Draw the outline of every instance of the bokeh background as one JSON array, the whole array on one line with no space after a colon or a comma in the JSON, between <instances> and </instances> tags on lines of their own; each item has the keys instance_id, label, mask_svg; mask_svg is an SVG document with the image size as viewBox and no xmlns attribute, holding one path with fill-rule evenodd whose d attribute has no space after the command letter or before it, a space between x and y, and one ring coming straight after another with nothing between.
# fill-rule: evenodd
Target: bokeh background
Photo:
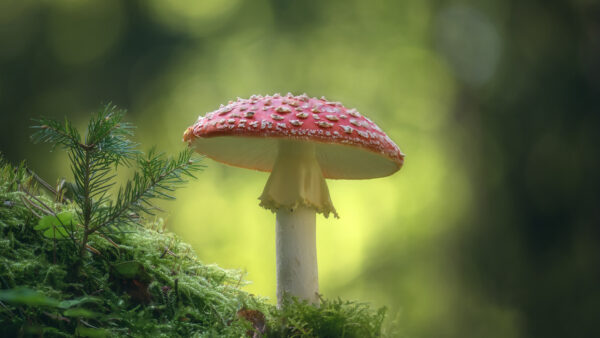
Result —
<instances>
[{"instance_id":1,"label":"bokeh background","mask_svg":"<svg viewBox=\"0 0 600 338\"><path fill-rule=\"evenodd\" d=\"M137 139L146 149L155 144L169 154L182 149L181 134L200 115L238 96L293 92L326 97L358 109L378 123L407 154L406 165L398 174L382 179L359 181L329 181L332 198L342 219L318 219L318 248L321 289L324 296L358 300L389 308L389 320L406 337L600 337L600 199L598 154L600 117L600 7L598 1L494 0L485 1L435 0L380 1L220 0L75 1L0 0L0 150L11 163L26 159L32 168L49 181L69 176L65 155L29 141L31 117L70 118L83 126L90 114L109 100L130 111L128 119L138 126ZM206 171L177 194L178 200L165 205L167 227L192 244L203 262L246 271L250 292L275 299L274 215L258 206L257 198L267 178L266 174L228 167L208 160Z\"/></svg>"}]
</instances>

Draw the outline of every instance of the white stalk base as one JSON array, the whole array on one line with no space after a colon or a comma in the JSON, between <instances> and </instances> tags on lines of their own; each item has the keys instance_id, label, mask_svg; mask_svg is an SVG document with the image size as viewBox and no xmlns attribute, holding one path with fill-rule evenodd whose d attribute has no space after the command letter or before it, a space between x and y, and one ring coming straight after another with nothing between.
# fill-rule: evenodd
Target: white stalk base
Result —
<instances>
[{"instance_id":1,"label":"white stalk base","mask_svg":"<svg viewBox=\"0 0 600 338\"><path fill-rule=\"evenodd\" d=\"M300 206L292 211L286 208L278 209L276 213L276 255L277 277L277 292L278 308L282 306L285 294L307 300L313 304L319 304L318 289L318 272L316 248L316 210Z\"/></svg>"}]
</instances>

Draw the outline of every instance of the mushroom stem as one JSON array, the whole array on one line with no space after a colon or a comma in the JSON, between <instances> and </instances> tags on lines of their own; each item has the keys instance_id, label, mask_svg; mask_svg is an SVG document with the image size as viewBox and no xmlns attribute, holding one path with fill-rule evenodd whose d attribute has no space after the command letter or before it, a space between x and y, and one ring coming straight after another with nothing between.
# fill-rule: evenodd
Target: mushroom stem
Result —
<instances>
[{"instance_id":1,"label":"mushroom stem","mask_svg":"<svg viewBox=\"0 0 600 338\"><path fill-rule=\"evenodd\" d=\"M278 154L271 173L260 198L262 206L276 212L276 253L277 275L277 297L280 308L286 294L317 304L319 303L318 293L318 274L316 250L316 213L320 212L326 215L332 213L337 216L329 195L328 188L315 154L315 144L308 142L304 142L283 140L279 142Z\"/></svg>"},{"instance_id":2,"label":"mushroom stem","mask_svg":"<svg viewBox=\"0 0 600 338\"><path fill-rule=\"evenodd\" d=\"M277 296L278 306L281 307L286 294L308 301L313 304L319 304L318 291L318 273L316 247L316 213L313 209L302 206L292 211L282 208L277 211L276 220L276 256L277 278Z\"/></svg>"},{"instance_id":3,"label":"mushroom stem","mask_svg":"<svg viewBox=\"0 0 600 338\"><path fill-rule=\"evenodd\" d=\"M259 197L261 206L274 212L282 208L293 210L300 206L305 206L313 209L317 212L322 213L327 217L332 212L336 218L338 216L330 198L328 188L315 154L315 143L289 140L280 140L278 147L278 153L270 175L261 196Z\"/></svg>"}]
</instances>

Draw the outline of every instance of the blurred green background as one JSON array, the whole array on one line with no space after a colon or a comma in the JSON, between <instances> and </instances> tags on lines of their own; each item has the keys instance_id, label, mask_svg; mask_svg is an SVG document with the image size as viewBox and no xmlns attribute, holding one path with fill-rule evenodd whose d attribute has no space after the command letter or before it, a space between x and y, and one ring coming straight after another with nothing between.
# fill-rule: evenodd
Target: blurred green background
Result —
<instances>
[{"instance_id":1,"label":"blurred green background","mask_svg":"<svg viewBox=\"0 0 600 338\"><path fill-rule=\"evenodd\" d=\"M0 0L0 150L11 163L26 159L34 170L51 182L69 174L65 154L29 142L31 117L69 118L83 125L91 113L109 100L130 111L128 119L138 126L137 139L146 149L154 144L170 154L182 149L182 132L201 115L238 96L294 92L326 97L358 109L380 125L407 155L404 169L389 178L360 181L329 181L332 198L342 219L318 219L318 249L321 292L325 295L386 305L404 337L600 337L600 199L598 154L600 117L600 7L597 0L384 1L217 0L79 1ZM165 205L167 226L193 245L203 262L247 271L248 291L275 299L274 215L257 205L267 175L207 161L207 170L177 194L178 200Z\"/></svg>"}]
</instances>

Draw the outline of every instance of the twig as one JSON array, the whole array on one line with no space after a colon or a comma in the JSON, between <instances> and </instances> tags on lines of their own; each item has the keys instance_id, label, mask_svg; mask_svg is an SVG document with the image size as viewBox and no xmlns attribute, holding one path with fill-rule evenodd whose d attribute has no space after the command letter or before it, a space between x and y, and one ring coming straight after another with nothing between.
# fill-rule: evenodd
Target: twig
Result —
<instances>
[{"instance_id":1,"label":"twig","mask_svg":"<svg viewBox=\"0 0 600 338\"><path fill-rule=\"evenodd\" d=\"M1 301L0 300L0 305L7 310L8 313L10 314L11 318L14 318L15 316L10 309L11 308L9 308Z\"/></svg>"},{"instance_id":2,"label":"twig","mask_svg":"<svg viewBox=\"0 0 600 338\"><path fill-rule=\"evenodd\" d=\"M120 249L120 246L111 239L103 234L101 233L98 235L103 238L116 248L119 249Z\"/></svg>"},{"instance_id":3,"label":"twig","mask_svg":"<svg viewBox=\"0 0 600 338\"><path fill-rule=\"evenodd\" d=\"M70 239L74 242L75 245L77 245L77 241L74 235L74 230L73 232L68 229L62 222L56 213L48 206L39 199L25 189L24 190L20 184L18 185L19 191L20 191L25 193L46 208L46 209L41 208L40 206L27 199L23 199L27 201L31 204L31 205L45 212L45 213L53 215L64 229L67 229L67 235L68 233ZM40 216L35 213L34 214L40 218L42 217Z\"/></svg>"},{"instance_id":4,"label":"twig","mask_svg":"<svg viewBox=\"0 0 600 338\"><path fill-rule=\"evenodd\" d=\"M159 258L163 259L165 255L168 254L174 257L178 257L175 253L170 250L168 246L165 246L164 250L160 257Z\"/></svg>"},{"instance_id":5,"label":"twig","mask_svg":"<svg viewBox=\"0 0 600 338\"><path fill-rule=\"evenodd\" d=\"M243 280L243 276L247 273L245 270L244 274L240 273L240 276L238 281L236 287L237 288L239 289L242 283Z\"/></svg>"},{"instance_id":6,"label":"twig","mask_svg":"<svg viewBox=\"0 0 600 338\"><path fill-rule=\"evenodd\" d=\"M80 319L80 322L87 326L91 328L98 329L98 327L96 327L90 324L84 320L82 319Z\"/></svg>"},{"instance_id":7,"label":"twig","mask_svg":"<svg viewBox=\"0 0 600 338\"><path fill-rule=\"evenodd\" d=\"M180 300L179 296L179 292L178 283L179 281L177 277L174 281L174 286L176 297L176 301L179 305Z\"/></svg>"},{"instance_id":8,"label":"twig","mask_svg":"<svg viewBox=\"0 0 600 338\"><path fill-rule=\"evenodd\" d=\"M41 216L34 211L28 204L29 203L33 203L26 199L21 195L20 197L23 203L28 210L36 216L36 217L40 218L43 216Z\"/></svg>"},{"instance_id":9,"label":"twig","mask_svg":"<svg viewBox=\"0 0 600 338\"><path fill-rule=\"evenodd\" d=\"M45 212L46 213L56 215L53 210L39 199L32 194L26 189L24 189L19 183L19 190L22 192L26 193L29 197L33 199L37 202L41 204L44 208L40 207L40 206L33 203L34 202L29 201L32 205Z\"/></svg>"},{"instance_id":10,"label":"twig","mask_svg":"<svg viewBox=\"0 0 600 338\"><path fill-rule=\"evenodd\" d=\"M160 257L159 257L160 259L164 258L164 257L169 249L167 248L169 247L165 246L164 250Z\"/></svg>"},{"instance_id":11,"label":"twig","mask_svg":"<svg viewBox=\"0 0 600 338\"><path fill-rule=\"evenodd\" d=\"M94 248L88 244L86 242L85 247L86 249L91 252L98 255L102 256L101 252Z\"/></svg>"},{"instance_id":12,"label":"twig","mask_svg":"<svg viewBox=\"0 0 600 338\"><path fill-rule=\"evenodd\" d=\"M104 291L104 289L99 289L95 291L90 294L91 295L95 295L100 293Z\"/></svg>"},{"instance_id":13,"label":"twig","mask_svg":"<svg viewBox=\"0 0 600 338\"><path fill-rule=\"evenodd\" d=\"M45 188L51 192L58 198L60 198L68 202L72 201L66 197L63 196L59 196L62 195L54 188L29 168L26 168L26 171L37 181Z\"/></svg>"}]
</instances>

